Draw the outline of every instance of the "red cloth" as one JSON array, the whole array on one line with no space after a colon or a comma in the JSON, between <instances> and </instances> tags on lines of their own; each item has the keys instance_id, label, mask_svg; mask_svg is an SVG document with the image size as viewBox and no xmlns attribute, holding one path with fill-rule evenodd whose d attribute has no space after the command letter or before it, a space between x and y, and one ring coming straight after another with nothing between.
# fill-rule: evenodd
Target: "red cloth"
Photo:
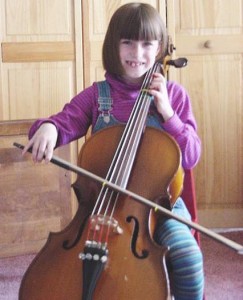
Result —
<instances>
[{"instance_id":1,"label":"red cloth","mask_svg":"<svg viewBox=\"0 0 243 300\"><path fill-rule=\"evenodd\" d=\"M192 169L185 170L184 186L183 189L182 194L181 196L185 203L191 215L192 219L192 221L197 223L198 219L197 215L196 196L195 187L195 183ZM193 229L193 233L199 245L200 245L200 241L199 232L194 230Z\"/></svg>"}]
</instances>

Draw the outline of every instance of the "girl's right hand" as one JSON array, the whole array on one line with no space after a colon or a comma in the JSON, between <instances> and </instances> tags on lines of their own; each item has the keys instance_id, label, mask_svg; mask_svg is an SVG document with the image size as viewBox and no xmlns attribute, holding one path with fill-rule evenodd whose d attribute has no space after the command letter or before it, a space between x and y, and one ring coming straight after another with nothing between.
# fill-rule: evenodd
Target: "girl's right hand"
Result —
<instances>
[{"instance_id":1,"label":"girl's right hand","mask_svg":"<svg viewBox=\"0 0 243 300\"><path fill-rule=\"evenodd\" d=\"M53 155L54 148L56 144L58 135L58 133L55 125L51 123L43 123L29 141L23 150L22 154L24 155L32 146L32 157L34 162L41 162L44 158L45 162L49 162L51 159Z\"/></svg>"}]
</instances>

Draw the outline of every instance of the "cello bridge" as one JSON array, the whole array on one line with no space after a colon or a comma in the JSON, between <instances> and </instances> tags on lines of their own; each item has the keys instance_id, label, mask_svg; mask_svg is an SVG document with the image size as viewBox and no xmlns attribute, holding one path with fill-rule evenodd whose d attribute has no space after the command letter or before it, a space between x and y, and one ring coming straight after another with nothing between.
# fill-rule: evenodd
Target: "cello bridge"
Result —
<instances>
[{"instance_id":1,"label":"cello bridge","mask_svg":"<svg viewBox=\"0 0 243 300\"><path fill-rule=\"evenodd\" d=\"M122 234L123 232L123 230L119 225L118 221L112 217L99 214L97 215L92 215L90 218L90 229L94 231L99 231L104 230L105 227L108 231L112 230L112 232L118 234Z\"/></svg>"}]
</instances>

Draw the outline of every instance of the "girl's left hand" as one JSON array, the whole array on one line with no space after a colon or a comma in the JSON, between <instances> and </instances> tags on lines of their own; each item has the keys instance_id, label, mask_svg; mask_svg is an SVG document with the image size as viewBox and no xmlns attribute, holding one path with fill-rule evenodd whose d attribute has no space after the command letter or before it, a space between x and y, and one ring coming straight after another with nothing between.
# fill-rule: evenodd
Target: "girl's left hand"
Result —
<instances>
[{"instance_id":1,"label":"girl's left hand","mask_svg":"<svg viewBox=\"0 0 243 300\"><path fill-rule=\"evenodd\" d=\"M154 73L152 81L149 89L149 93L153 96L154 96L154 102L156 107L158 111L162 116L165 122L169 119L174 115L174 112L171 106L168 95L166 84L166 80L164 76L162 74L158 73Z\"/></svg>"}]
</instances>

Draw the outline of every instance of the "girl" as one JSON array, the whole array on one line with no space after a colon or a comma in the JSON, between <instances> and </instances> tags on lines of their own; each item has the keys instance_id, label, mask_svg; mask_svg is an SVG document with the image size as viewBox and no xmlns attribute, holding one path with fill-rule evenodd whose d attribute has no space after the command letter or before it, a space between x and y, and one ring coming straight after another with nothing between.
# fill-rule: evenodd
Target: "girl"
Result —
<instances>
[{"instance_id":1,"label":"girl","mask_svg":"<svg viewBox=\"0 0 243 300\"><path fill-rule=\"evenodd\" d=\"M130 3L120 7L114 14L110 21L103 45L103 65L106 72L105 76L106 80L101 84L96 82L73 98L70 103L65 105L61 112L49 118L37 120L30 129L29 140L23 152L24 154L31 146L33 160L39 162L44 158L48 162L52 157L54 148L68 143L85 135L91 124L93 133L104 127L127 122L143 81L145 73L154 65L155 61L162 58L166 49L167 33L163 22L158 12L151 5L138 3ZM147 123L167 132L177 141L182 153L182 164L185 169L191 169L196 165L199 159L201 150L200 141L196 131L196 124L192 112L189 98L185 90L179 85L173 82L169 82L159 73L154 73L149 92L153 97ZM154 238L158 243L169 247L169 261L172 270L173 286L173 294L176 299L202 299L204 282L202 256L201 252L188 227L174 220L165 218L159 221ZM178 198L172 210L174 213L191 218L182 199Z\"/></svg>"}]
</instances>

